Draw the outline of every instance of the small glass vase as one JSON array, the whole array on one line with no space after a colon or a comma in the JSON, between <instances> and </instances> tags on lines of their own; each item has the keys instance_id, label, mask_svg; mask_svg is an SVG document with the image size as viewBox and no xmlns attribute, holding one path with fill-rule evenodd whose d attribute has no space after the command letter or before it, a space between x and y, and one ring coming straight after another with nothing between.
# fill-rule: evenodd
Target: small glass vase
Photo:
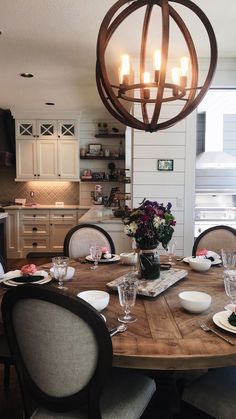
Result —
<instances>
[{"instance_id":1,"label":"small glass vase","mask_svg":"<svg viewBox=\"0 0 236 419\"><path fill-rule=\"evenodd\" d=\"M139 258L139 275L141 279L154 280L159 278L160 276L160 259L157 248L155 247L156 248L144 249L140 249L139 254L138 252Z\"/></svg>"}]
</instances>

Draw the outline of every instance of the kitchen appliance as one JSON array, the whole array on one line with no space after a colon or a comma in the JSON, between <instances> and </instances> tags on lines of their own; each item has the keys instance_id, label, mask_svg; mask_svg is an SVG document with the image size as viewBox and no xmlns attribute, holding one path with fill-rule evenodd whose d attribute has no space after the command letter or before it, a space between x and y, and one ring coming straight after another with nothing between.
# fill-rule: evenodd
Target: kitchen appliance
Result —
<instances>
[{"instance_id":1,"label":"kitchen appliance","mask_svg":"<svg viewBox=\"0 0 236 419\"><path fill-rule=\"evenodd\" d=\"M102 186L98 184L99 185L95 185L94 196L94 204L97 205L102 205L103 203L103 199Z\"/></svg>"}]
</instances>

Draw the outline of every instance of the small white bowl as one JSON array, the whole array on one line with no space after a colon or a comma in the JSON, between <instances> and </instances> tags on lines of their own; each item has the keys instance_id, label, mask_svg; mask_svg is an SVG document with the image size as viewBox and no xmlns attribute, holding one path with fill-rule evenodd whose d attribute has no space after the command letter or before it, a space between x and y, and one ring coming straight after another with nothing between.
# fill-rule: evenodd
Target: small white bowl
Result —
<instances>
[{"instance_id":1,"label":"small white bowl","mask_svg":"<svg viewBox=\"0 0 236 419\"><path fill-rule=\"evenodd\" d=\"M200 257L195 257L197 258L189 258L189 264L192 269L199 272L204 272L210 269L211 265L211 260Z\"/></svg>"},{"instance_id":2,"label":"small white bowl","mask_svg":"<svg viewBox=\"0 0 236 419\"><path fill-rule=\"evenodd\" d=\"M137 262L137 253L131 252L133 253L121 253L120 256L120 260L122 264L127 265L135 265Z\"/></svg>"},{"instance_id":3,"label":"small white bowl","mask_svg":"<svg viewBox=\"0 0 236 419\"><path fill-rule=\"evenodd\" d=\"M106 308L109 302L110 296L108 292L97 290L87 290L89 291L84 291L77 294L77 296L81 298L93 306L97 311L101 311L105 308Z\"/></svg>"},{"instance_id":4,"label":"small white bowl","mask_svg":"<svg viewBox=\"0 0 236 419\"><path fill-rule=\"evenodd\" d=\"M62 280L65 281L70 280L74 275L75 271L75 268L71 267L68 267L67 270L67 274L65 278ZM54 268L52 268L54 267L50 268L50 272L52 275L53 277L54 275Z\"/></svg>"},{"instance_id":5,"label":"small white bowl","mask_svg":"<svg viewBox=\"0 0 236 419\"><path fill-rule=\"evenodd\" d=\"M178 294L178 296L181 304L183 308L192 313L200 313L208 309L211 303L211 296L208 294L203 292L193 291L184 291Z\"/></svg>"}]
</instances>

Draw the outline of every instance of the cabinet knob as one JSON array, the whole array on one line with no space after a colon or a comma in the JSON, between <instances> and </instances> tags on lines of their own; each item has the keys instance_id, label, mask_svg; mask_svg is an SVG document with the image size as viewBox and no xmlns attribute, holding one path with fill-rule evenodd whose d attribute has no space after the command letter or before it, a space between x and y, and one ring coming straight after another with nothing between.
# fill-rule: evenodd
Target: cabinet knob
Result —
<instances>
[{"instance_id":1,"label":"cabinet knob","mask_svg":"<svg viewBox=\"0 0 236 419\"><path fill-rule=\"evenodd\" d=\"M59 178L61 175L62 174L58 174Z\"/></svg>"},{"instance_id":2,"label":"cabinet knob","mask_svg":"<svg viewBox=\"0 0 236 419\"><path fill-rule=\"evenodd\" d=\"M33 247L37 247L38 243L37 242L33 242L32 245Z\"/></svg>"},{"instance_id":3,"label":"cabinet knob","mask_svg":"<svg viewBox=\"0 0 236 419\"><path fill-rule=\"evenodd\" d=\"M65 215L63 214L60 216L64 218Z\"/></svg>"},{"instance_id":4,"label":"cabinet knob","mask_svg":"<svg viewBox=\"0 0 236 419\"><path fill-rule=\"evenodd\" d=\"M38 175L34 174L35 177Z\"/></svg>"},{"instance_id":5,"label":"cabinet knob","mask_svg":"<svg viewBox=\"0 0 236 419\"><path fill-rule=\"evenodd\" d=\"M40 174L36 175L39 177L40 177Z\"/></svg>"},{"instance_id":6,"label":"cabinet knob","mask_svg":"<svg viewBox=\"0 0 236 419\"><path fill-rule=\"evenodd\" d=\"M33 214L33 217L36 217L36 214Z\"/></svg>"},{"instance_id":7,"label":"cabinet knob","mask_svg":"<svg viewBox=\"0 0 236 419\"><path fill-rule=\"evenodd\" d=\"M37 230L37 227L33 227L32 230L33 232L37 232L38 228Z\"/></svg>"}]
</instances>

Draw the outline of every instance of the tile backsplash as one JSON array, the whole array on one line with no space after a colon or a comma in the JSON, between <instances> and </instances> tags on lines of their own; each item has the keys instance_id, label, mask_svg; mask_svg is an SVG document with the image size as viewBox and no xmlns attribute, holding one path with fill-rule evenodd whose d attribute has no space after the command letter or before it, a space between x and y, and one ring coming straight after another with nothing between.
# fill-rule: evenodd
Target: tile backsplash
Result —
<instances>
[{"instance_id":1,"label":"tile backsplash","mask_svg":"<svg viewBox=\"0 0 236 419\"><path fill-rule=\"evenodd\" d=\"M14 201L15 198L26 198L26 202L28 203L32 202L42 204L55 204L56 201L63 201L66 205L75 204L79 204L79 182L69 182L65 181L61 182L52 181L28 182L15 182L15 167L0 167L0 201ZM30 191L34 191L34 197L30 197Z\"/></svg>"}]
</instances>

